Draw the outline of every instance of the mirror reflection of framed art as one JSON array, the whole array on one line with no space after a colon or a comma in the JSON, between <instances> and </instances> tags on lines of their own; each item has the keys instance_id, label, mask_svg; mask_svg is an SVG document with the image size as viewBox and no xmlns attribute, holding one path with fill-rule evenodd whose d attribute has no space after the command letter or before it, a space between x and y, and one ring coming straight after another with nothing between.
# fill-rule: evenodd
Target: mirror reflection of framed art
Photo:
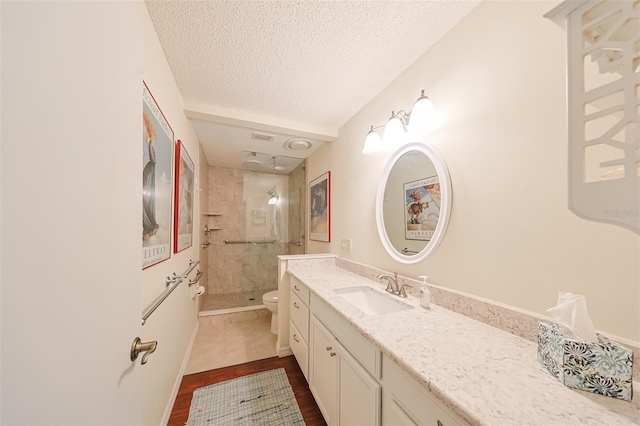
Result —
<instances>
[{"instance_id":1,"label":"mirror reflection of framed art","mask_svg":"<svg viewBox=\"0 0 640 426\"><path fill-rule=\"evenodd\" d=\"M325 242L330 242L330 171L328 171L310 182L309 187L309 230L310 240Z\"/></svg>"},{"instance_id":2,"label":"mirror reflection of framed art","mask_svg":"<svg viewBox=\"0 0 640 426\"><path fill-rule=\"evenodd\" d=\"M430 241L434 234L439 219L440 209L440 190L439 177L437 175L405 183L403 186L405 217L405 239L412 240Z\"/></svg>"}]
</instances>

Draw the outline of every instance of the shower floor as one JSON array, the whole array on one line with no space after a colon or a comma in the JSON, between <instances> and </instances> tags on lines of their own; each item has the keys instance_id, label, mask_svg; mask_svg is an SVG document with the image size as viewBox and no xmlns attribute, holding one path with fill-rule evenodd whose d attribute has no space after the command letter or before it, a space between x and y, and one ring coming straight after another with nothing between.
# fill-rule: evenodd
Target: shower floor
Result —
<instances>
[{"instance_id":1,"label":"shower floor","mask_svg":"<svg viewBox=\"0 0 640 426\"><path fill-rule=\"evenodd\" d=\"M206 311L216 311L263 306L262 298L264 294L275 289L268 289L264 290L257 290L237 292L213 294L208 294L206 299L202 307L202 313Z\"/></svg>"}]
</instances>

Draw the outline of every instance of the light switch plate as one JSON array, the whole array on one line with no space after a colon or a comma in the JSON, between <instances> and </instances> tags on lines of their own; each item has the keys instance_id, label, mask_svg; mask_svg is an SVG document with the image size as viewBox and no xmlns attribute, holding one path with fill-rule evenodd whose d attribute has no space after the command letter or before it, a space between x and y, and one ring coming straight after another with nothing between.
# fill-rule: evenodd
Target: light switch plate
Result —
<instances>
[{"instance_id":1,"label":"light switch plate","mask_svg":"<svg viewBox=\"0 0 640 426\"><path fill-rule=\"evenodd\" d=\"M351 253L351 246L352 240L350 239L342 239L341 242L342 251L347 253Z\"/></svg>"}]
</instances>

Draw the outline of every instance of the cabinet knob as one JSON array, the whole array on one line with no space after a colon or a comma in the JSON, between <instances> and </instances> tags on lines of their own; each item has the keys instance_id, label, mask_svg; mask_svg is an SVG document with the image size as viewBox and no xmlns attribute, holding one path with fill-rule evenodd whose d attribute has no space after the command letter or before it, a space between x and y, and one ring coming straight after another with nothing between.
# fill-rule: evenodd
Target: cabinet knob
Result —
<instances>
[{"instance_id":1,"label":"cabinet knob","mask_svg":"<svg viewBox=\"0 0 640 426\"><path fill-rule=\"evenodd\" d=\"M328 346L326 348L327 352L328 351L332 350L332 347Z\"/></svg>"},{"instance_id":2,"label":"cabinet knob","mask_svg":"<svg viewBox=\"0 0 640 426\"><path fill-rule=\"evenodd\" d=\"M443 426L442 422L438 419L437 422L437 426Z\"/></svg>"},{"instance_id":3,"label":"cabinet knob","mask_svg":"<svg viewBox=\"0 0 640 426\"><path fill-rule=\"evenodd\" d=\"M299 341L295 333L293 336L293 338L294 340L299 343Z\"/></svg>"},{"instance_id":4,"label":"cabinet knob","mask_svg":"<svg viewBox=\"0 0 640 426\"><path fill-rule=\"evenodd\" d=\"M297 306L297 302L293 302L295 303L293 304L296 309L300 309L298 305Z\"/></svg>"},{"instance_id":5,"label":"cabinet knob","mask_svg":"<svg viewBox=\"0 0 640 426\"><path fill-rule=\"evenodd\" d=\"M332 357L336 356L336 353L335 352L331 352L330 355Z\"/></svg>"},{"instance_id":6,"label":"cabinet knob","mask_svg":"<svg viewBox=\"0 0 640 426\"><path fill-rule=\"evenodd\" d=\"M300 290L297 285L294 285L294 289L297 291L301 291Z\"/></svg>"}]
</instances>

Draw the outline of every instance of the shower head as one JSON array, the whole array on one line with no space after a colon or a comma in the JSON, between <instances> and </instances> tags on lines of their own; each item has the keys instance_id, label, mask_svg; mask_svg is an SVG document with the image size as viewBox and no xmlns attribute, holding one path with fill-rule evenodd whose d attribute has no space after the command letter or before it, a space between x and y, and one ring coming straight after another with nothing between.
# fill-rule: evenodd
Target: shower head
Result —
<instances>
[{"instance_id":1,"label":"shower head","mask_svg":"<svg viewBox=\"0 0 640 426\"><path fill-rule=\"evenodd\" d=\"M279 196L275 190L272 190L267 193L270 195L268 202L269 205L273 205L278 203Z\"/></svg>"}]
</instances>

